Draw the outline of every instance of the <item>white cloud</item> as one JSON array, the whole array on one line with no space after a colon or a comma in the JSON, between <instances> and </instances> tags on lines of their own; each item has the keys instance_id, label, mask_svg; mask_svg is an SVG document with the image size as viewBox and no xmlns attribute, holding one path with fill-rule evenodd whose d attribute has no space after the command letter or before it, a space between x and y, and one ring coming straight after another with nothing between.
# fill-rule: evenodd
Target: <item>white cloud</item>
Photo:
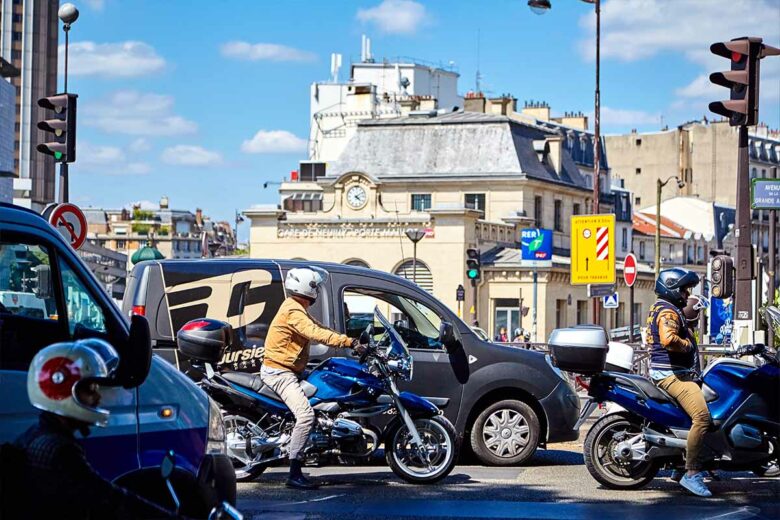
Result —
<instances>
[{"instance_id":1,"label":"white cloud","mask_svg":"<svg viewBox=\"0 0 780 520\"><path fill-rule=\"evenodd\" d=\"M194 133L197 129L196 123L171 113L174 101L172 96L132 91L117 91L107 97L84 107L84 124L107 132L141 136L168 136L188 134Z\"/></svg>"},{"instance_id":2,"label":"white cloud","mask_svg":"<svg viewBox=\"0 0 780 520\"><path fill-rule=\"evenodd\" d=\"M660 123L661 115L638 110L619 109L603 106L601 109L601 123L605 125L620 126L629 126L656 125ZM592 112L588 117L593 120Z\"/></svg>"},{"instance_id":3,"label":"white cloud","mask_svg":"<svg viewBox=\"0 0 780 520\"><path fill-rule=\"evenodd\" d=\"M236 41L226 43L221 46L221 52L224 57L250 61L300 62L312 61L316 60L316 55L312 53L283 45L270 43L257 43L253 44L246 42Z\"/></svg>"},{"instance_id":4,"label":"white cloud","mask_svg":"<svg viewBox=\"0 0 780 520\"><path fill-rule=\"evenodd\" d=\"M780 37L780 26L777 15L780 3L776 0L610 0L604 3L601 16L602 28L601 53L603 58L613 58L629 62L651 57L663 52L683 53L691 60L701 64L704 59L711 63L709 48L711 43L745 35L761 35L768 44L775 45ZM592 32L595 27L595 14L591 12L582 17L580 23L588 31L581 43L581 50L591 60L595 54Z\"/></svg>"},{"instance_id":5,"label":"white cloud","mask_svg":"<svg viewBox=\"0 0 780 520\"><path fill-rule=\"evenodd\" d=\"M150 165L144 162L138 161L132 161L128 162L126 153L121 148L114 146L94 145L86 141L81 141L78 147L77 161L73 166L79 171L108 175L141 175L148 174L151 170Z\"/></svg>"},{"instance_id":6,"label":"white cloud","mask_svg":"<svg viewBox=\"0 0 780 520\"><path fill-rule=\"evenodd\" d=\"M217 152L207 150L202 147L193 145L177 145L166 149L162 152L161 160L167 164L185 166L212 166L221 163L222 159L221 155Z\"/></svg>"},{"instance_id":7,"label":"white cloud","mask_svg":"<svg viewBox=\"0 0 780 520\"><path fill-rule=\"evenodd\" d=\"M147 139L143 138L137 138L131 142L128 146L128 150L134 153L140 153L149 151L151 148L151 144Z\"/></svg>"},{"instance_id":8,"label":"white cloud","mask_svg":"<svg viewBox=\"0 0 780 520\"><path fill-rule=\"evenodd\" d=\"M307 141L285 130L260 130L250 139L243 142L241 146L241 150L246 153L260 154L265 153L286 153L301 152L307 149Z\"/></svg>"},{"instance_id":9,"label":"white cloud","mask_svg":"<svg viewBox=\"0 0 780 520\"><path fill-rule=\"evenodd\" d=\"M366 9L359 9L356 16L359 21L376 25L382 32L394 34L413 34L426 22L427 12L423 4L410 0L383 0L379 5Z\"/></svg>"},{"instance_id":10,"label":"white cloud","mask_svg":"<svg viewBox=\"0 0 780 520\"><path fill-rule=\"evenodd\" d=\"M86 4L91 8L94 10L98 11L102 11L105 5L105 1L103 0L82 0L82 2Z\"/></svg>"},{"instance_id":11,"label":"white cloud","mask_svg":"<svg viewBox=\"0 0 780 520\"><path fill-rule=\"evenodd\" d=\"M96 76L111 78L122 78L135 77L150 74L162 70L166 64L165 59L158 55L153 47L145 43L137 41L129 41L117 43L97 43L89 41L71 43L69 50L69 74L75 75ZM64 67L64 44L59 46L59 60L60 68Z\"/></svg>"}]
</instances>

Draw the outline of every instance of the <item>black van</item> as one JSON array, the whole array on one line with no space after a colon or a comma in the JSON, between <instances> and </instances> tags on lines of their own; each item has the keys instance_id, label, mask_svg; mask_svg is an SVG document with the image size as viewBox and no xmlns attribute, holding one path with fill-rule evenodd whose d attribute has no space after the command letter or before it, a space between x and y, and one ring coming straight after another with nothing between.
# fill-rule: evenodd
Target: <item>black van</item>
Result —
<instances>
[{"instance_id":1,"label":"black van","mask_svg":"<svg viewBox=\"0 0 780 520\"><path fill-rule=\"evenodd\" d=\"M415 362L413 380L405 384L405 389L426 397L438 405L470 444L474 452L483 463L494 465L516 465L528 460L538 447L549 443L576 440L578 432L574 427L579 415L578 395L543 353L484 342L447 307L414 283L394 275L365 268L329 263L255 259L215 259L211 260L165 260L139 263L131 273L123 305L125 315L140 314L149 318L155 352L184 371L189 364L175 349L176 331L188 321L200 317L210 317L228 322L238 331L237 342L224 356L221 364L232 370L259 372L267 328L285 297L283 281L289 269L315 265L330 274L321 296L311 310L314 317L327 326L356 338L370 321L374 306L378 305L392 320L409 345ZM456 339L452 344L443 345L439 338L439 326L442 321L453 323ZM312 345L311 362L316 363L339 352L321 345Z\"/></svg>"}]
</instances>

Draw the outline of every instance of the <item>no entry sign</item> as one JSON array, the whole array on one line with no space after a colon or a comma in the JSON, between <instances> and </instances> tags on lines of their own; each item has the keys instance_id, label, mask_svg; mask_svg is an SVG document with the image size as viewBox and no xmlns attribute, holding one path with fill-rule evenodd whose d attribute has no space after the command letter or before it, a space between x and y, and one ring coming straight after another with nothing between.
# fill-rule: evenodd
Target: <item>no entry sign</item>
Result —
<instances>
[{"instance_id":1,"label":"no entry sign","mask_svg":"<svg viewBox=\"0 0 780 520\"><path fill-rule=\"evenodd\" d=\"M637 271L637 265L635 256L629 252L624 261L624 266L623 270L625 283L628 287L632 287L636 281Z\"/></svg>"},{"instance_id":2,"label":"no entry sign","mask_svg":"<svg viewBox=\"0 0 780 520\"><path fill-rule=\"evenodd\" d=\"M86 238L87 232L87 223L84 213L76 206L69 203L64 203L56 206L51 212L49 216L49 222L70 244L75 249L79 249L83 244Z\"/></svg>"}]
</instances>

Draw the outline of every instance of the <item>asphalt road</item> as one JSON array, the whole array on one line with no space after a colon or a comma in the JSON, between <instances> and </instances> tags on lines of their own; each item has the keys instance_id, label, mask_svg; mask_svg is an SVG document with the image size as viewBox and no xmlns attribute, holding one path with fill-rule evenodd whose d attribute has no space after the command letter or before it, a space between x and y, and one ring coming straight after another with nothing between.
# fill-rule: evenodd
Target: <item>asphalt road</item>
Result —
<instances>
[{"instance_id":1,"label":"asphalt road","mask_svg":"<svg viewBox=\"0 0 780 520\"><path fill-rule=\"evenodd\" d=\"M385 466L306 468L305 472L322 484L320 490L305 492L285 488L286 468L271 468L254 483L239 484L238 506L246 518L270 520L415 518L424 519L440 518L651 520L686 520L710 518L721 520L760 519L780 520L780 479L757 478L751 473L722 473L723 480L709 484L715 496L710 499L702 499L691 495L663 473L646 488L636 491L616 491L603 488L591 477L583 463L580 443L552 445L552 450L539 450L528 466L512 468L495 468L476 466L457 466L449 477L434 486L417 486L404 483Z\"/></svg>"}]
</instances>

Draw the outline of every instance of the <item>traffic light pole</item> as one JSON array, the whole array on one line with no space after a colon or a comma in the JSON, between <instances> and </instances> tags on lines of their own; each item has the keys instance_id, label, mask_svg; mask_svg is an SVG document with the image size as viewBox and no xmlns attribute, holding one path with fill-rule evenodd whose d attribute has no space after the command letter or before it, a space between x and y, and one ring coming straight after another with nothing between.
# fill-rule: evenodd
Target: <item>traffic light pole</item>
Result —
<instances>
[{"instance_id":1,"label":"traffic light pole","mask_svg":"<svg viewBox=\"0 0 780 520\"><path fill-rule=\"evenodd\" d=\"M68 162L61 162L60 165L59 188L59 200L61 203L65 203L69 202L68 175Z\"/></svg>"},{"instance_id":2,"label":"traffic light pole","mask_svg":"<svg viewBox=\"0 0 780 520\"><path fill-rule=\"evenodd\" d=\"M776 224L777 214L777 210L769 210L769 252L768 267L767 271L769 288L768 289L768 298L770 303L774 301L776 281L777 247L776 239L777 235ZM767 343L770 347L774 347L774 331L772 326L768 326L768 341ZM770 168L770 178L777 179L777 167Z\"/></svg>"},{"instance_id":3,"label":"traffic light pole","mask_svg":"<svg viewBox=\"0 0 780 520\"><path fill-rule=\"evenodd\" d=\"M748 148L748 129L746 125L739 125L738 130L737 198L736 225L736 270L735 301L734 305L736 321L743 321L750 322L752 314L752 284L754 277L753 264L753 252L751 232L751 221ZM752 341L752 338L746 340Z\"/></svg>"}]
</instances>

